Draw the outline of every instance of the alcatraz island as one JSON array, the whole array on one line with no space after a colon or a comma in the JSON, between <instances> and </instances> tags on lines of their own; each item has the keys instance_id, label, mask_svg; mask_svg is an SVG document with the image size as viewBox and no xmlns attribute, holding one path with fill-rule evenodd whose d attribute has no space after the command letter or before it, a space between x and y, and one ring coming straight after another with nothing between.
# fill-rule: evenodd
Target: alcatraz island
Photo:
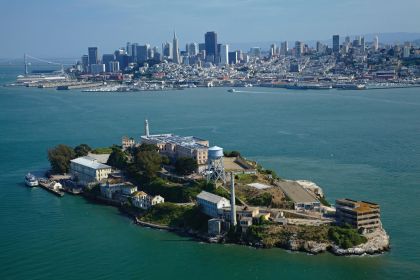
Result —
<instances>
[{"instance_id":1,"label":"alcatraz island","mask_svg":"<svg viewBox=\"0 0 420 280\"><path fill-rule=\"evenodd\" d=\"M51 168L46 177L37 179L42 187L61 196L65 193L80 195L93 202L114 206L133 218L134 222L142 226L168 230L197 240L215 243L233 243L262 248L278 247L294 251L300 251L316 254L328 251L336 255L360 255L381 253L389 249L389 237L383 228L380 218L380 206L375 203L344 198L336 200L334 205L330 205L322 189L313 182L300 180L294 181L281 178L272 170L266 169L254 161L245 158L237 151L228 152L219 147L209 145L209 141L191 136L186 137L172 134L150 134L148 121L146 120L143 135L138 143L134 138L123 137L121 145L93 149L84 143L74 148L62 144L47 150Z\"/></svg>"}]
</instances>

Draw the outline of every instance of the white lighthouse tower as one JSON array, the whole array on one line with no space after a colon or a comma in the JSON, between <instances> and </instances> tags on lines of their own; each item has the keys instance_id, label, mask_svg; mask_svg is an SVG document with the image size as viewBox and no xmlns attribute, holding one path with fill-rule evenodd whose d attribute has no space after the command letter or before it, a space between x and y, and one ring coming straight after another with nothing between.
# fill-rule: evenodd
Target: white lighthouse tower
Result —
<instances>
[{"instance_id":1,"label":"white lighthouse tower","mask_svg":"<svg viewBox=\"0 0 420 280\"><path fill-rule=\"evenodd\" d=\"M147 119L145 119L144 126L144 133L146 137L149 137L150 136L149 129L149 124Z\"/></svg>"}]
</instances>

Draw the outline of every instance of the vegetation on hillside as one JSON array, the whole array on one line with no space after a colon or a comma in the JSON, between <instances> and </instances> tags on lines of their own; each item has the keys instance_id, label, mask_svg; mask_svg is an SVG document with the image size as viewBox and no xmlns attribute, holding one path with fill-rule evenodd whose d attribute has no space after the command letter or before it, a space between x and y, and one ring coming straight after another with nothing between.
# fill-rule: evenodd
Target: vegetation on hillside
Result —
<instances>
[{"instance_id":1,"label":"vegetation on hillside","mask_svg":"<svg viewBox=\"0 0 420 280\"><path fill-rule=\"evenodd\" d=\"M189 175L193 173L197 170L198 166L196 160L192 158L183 157L178 159L177 159L174 166L175 166L175 170L177 174L182 176L185 175Z\"/></svg>"},{"instance_id":2,"label":"vegetation on hillside","mask_svg":"<svg viewBox=\"0 0 420 280\"><path fill-rule=\"evenodd\" d=\"M334 226L329 229L328 234L329 239L342 248L347 249L358 245L366 242L367 241L366 237L365 237L358 233L359 232L355 229L350 227L351 226L340 227Z\"/></svg>"},{"instance_id":3,"label":"vegetation on hillside","mask_svg":"<svg viewBox=\"0 0 420 280\"><path fill-rule=\"evenodd\" d=\"M207 231L207 221L210 218L201 212L198 206L181 206L171 203L165 203L156 205L149 209L141 218L143 221L172 227L181 228L188 228L205 232Z\"/></svg>"},{"instance_id":4,"label":"vegetation on hillside","mask_svg":"<svg viewBox=\"0 0 420 280\"><path fill-rule=\"evenodd\" d=\"M74 151L76 155L76 157L80 157L87 156L90 151L92 151L92 149L89 145L85 144L80 144L74 148Z\"/></svg>"},{"instance_id":5,"label":"vegetation on hillside","mask_svg":"<svg viewBox=\"0 0 420 280\"><path fill-rule=\"evenodd\" d=\"M100 147L93 149L91 152L94 154L111 154L113 150L112 151L112 147Z\"/></svg>"}]
</instances>

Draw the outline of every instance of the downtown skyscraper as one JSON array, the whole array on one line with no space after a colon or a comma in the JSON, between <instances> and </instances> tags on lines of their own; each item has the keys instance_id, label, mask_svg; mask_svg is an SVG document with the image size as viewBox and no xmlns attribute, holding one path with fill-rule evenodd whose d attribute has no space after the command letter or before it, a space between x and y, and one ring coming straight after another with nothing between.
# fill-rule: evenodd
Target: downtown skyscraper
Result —
<instances>
[{"instance_id":1,"label":"downtown skyscraper","mask_svg":"<svg viewBox=\"0 0 420 280\"><path fill-rule=\"evenodd\" d=\"M172 50L173 58L173 62L177 64L181 63L180 62L179 45L178 40L176 36L176 34L174 31L173 44L173 52Z\"/></svg>"},{"instance_id":2,"label":"downtown skyscraper","mask_svg":"<svg viewBox=\"0 0 420 280\"><path fill-rule=\"evenodd\" d=\"M206 57L207 57L209 62L216 62L217 60L218 53L217 50L217 33L213 31L212 31L205 33L205 45Z\"/></svg>"}]
</instances>

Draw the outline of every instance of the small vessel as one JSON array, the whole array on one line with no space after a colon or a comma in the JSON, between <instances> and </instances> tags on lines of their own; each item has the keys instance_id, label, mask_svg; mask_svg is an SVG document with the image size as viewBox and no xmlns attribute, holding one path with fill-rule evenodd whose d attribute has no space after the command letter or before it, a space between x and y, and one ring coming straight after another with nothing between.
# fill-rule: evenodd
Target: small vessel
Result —
<instances>
[{"instance_id":1,"label":"small vessel","mask_svg":"<svg viewBox=\"0 0 420 280\"><path fill-rule=\"evenodd\" d=\"M235 89L229 89L228 92L233 93L237 92L236 91Z\"/></svg>"},{"instance_id":2,"label":"small vessel","mask_svg":"<svg viewBox=\"0 0 420 280\"><path fill-rule=\"evenodd\" d=\"M35 176L30 173L28 173L25 177L25 184L30 187L34 187L39 185L39 183Z\"/></svg>"}]
</instances>

